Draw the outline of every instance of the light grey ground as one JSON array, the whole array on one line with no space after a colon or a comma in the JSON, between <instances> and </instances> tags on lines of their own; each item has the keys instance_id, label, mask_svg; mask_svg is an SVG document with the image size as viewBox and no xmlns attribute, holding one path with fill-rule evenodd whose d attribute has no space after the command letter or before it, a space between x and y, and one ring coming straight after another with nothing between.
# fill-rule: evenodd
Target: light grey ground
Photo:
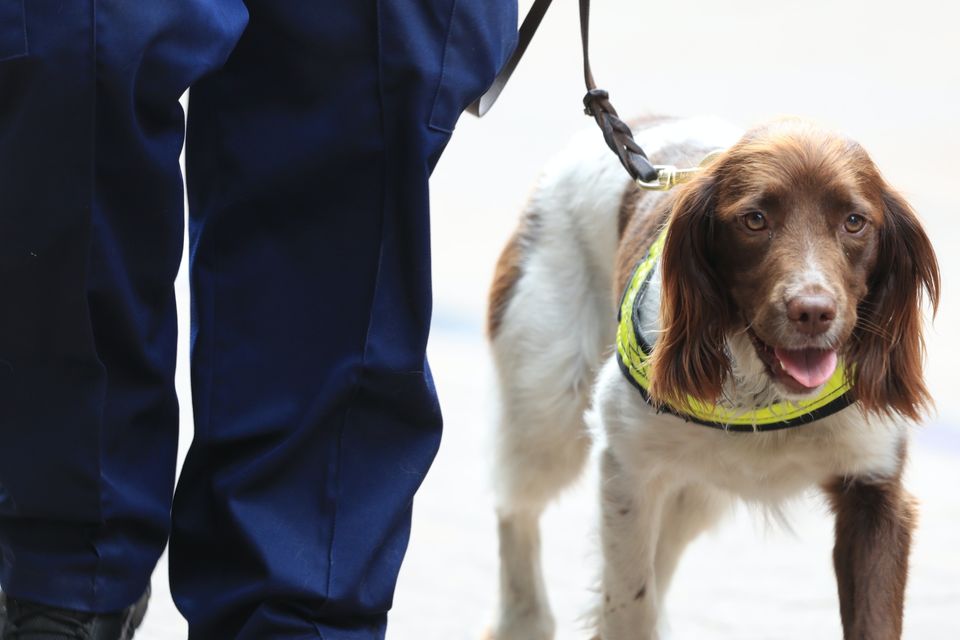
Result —
<instances>
[{"instance_id":1,"label":"light grey ground","mask_svg":"<svg viewBox=\"0 0 960 640\"><path fill-rule=\"evenodd\" d=\"M916 640L947 640L960 637L960 395L955 390L960 304L955 283L960 276L959 187L960 46L955 3L944 1L832 1L690 0L673 3L607 0L593 3L594 64L599 83L610 91L621 113L718 114L744 126L781 114L802 114L849 133L866 146L890 180L916 205L931 232L944 272L944 301L930 343L928 372L940 413L918 431L907 483L921 501L922 517L912 559L905 638ZM401 576L388 637L398 640L476 640L491 617L495 606L496 546L487 454L493 413L489 366L481 331L485 291L497 255L544 160L589 121L578 112L582 92L574 1L556 3L499 105L482 122L465 115L433 179L435 318L431 357L446 416L445 444L417 500L412 542ZM803 640L841 637L830 559L832 524L820 500L803 498L791 509L792 535L743 511L693 545L683 561L667 604L675 638L685 640ZM544 517L546 569L561 640L587 638L577 619L590 603L597 558L594 549L594 477L592 473ZM164 563L153 580L156 594L140 638L162 640L185 638L187 629L169 599ZM190 440L186 350L188 315L184 306L181 357L184 445Z\"/></svg>"}]
</instances>

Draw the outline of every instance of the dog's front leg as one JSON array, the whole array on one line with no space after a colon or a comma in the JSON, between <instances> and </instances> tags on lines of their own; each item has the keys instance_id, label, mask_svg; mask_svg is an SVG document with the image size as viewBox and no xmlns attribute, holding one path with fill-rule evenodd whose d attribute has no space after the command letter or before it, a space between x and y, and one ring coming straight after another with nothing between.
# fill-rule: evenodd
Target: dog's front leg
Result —
<instances>
[{"instance_id":1,"label":"dog's front leg","mask_svg":"<svg viewBox=\"0 0 960 640\"><path fill-rule=\"evenodd\" d=\"M655 571L655 560L664 500L664 493L656 480L631 473L617 458L613 450L607 449L603 454L601 464L601 507L602 515L601 534L604 559L600 616L600 637L604 640L656 640L659 602Z\"/></svg>"},{"instance_id":2,"label":"dog's front leg","mask_svg":"<svg viewBox=\"0 0 960 640\"><path fill-rule=\"evenodd\" d=\"M845 640L898 640L901 636L904 596L908 570L908 559L915 516L914 499L903 489L899 474L895 478L880 481L860 478L839 478L827 488L836 514L836 539L834 561L837 577L841 614Z\"/></svg>"}]
</instances>

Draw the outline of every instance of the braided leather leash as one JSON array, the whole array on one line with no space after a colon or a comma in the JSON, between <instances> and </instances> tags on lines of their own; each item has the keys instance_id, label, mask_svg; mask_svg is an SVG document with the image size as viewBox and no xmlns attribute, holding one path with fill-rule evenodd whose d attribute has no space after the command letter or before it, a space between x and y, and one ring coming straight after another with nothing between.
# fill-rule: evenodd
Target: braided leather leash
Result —
<instances>
[{"instance_id":1,"label":"braided leather leash","mask_svg":"<svg viewBox=\"0 0 960 640\"><path fill-rule=\"evenodd\" d=\"M608 92L596 86L589 60L589 0L580 0L580 21L585 85L588 91L583 100L586 114L592 116L601 130L606 143L617 156L631 178L639 184L655 185L662 182L660 171L651 164L644 151L636 142L629 127L619 117L609 98ZM468 107L468 111L479 117L483 116L496 101L530 43L552 0L535 0L520 28L517 47L486 93Z\"/></svg>"}]
</instances>

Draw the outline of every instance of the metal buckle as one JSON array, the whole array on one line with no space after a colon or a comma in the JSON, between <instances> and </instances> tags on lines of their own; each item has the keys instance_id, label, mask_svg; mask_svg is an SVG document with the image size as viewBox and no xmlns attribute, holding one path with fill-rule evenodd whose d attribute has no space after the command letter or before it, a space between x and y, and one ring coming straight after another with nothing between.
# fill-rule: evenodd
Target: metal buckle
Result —
<instances>
[{"instance_id":1,"label":"metal buckle","mask_svg":"<svg viewBox=\"0 0 960 640\"><path fill-rule=\"evenodd\" d=\"M723 150L719 149L710 152L703 158L697 167L681 168L671 165L653 165L657 173L657 180L653 182L646 182L637 178L636 183L641 189L653 191L667 191L676 186L690 181L721 154Z\"/></svg>"}]
</instances>

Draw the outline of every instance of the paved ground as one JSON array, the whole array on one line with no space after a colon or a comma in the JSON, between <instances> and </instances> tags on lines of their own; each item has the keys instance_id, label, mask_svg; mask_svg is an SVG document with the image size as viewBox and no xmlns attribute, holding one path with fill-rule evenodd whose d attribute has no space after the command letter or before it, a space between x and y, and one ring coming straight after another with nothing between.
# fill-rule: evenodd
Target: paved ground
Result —
<instances>
[{"instance_id":1,"label":"paved ground","mask_svg":"<svg viewBox=\"0 0 960 640\"><path fill-rule=\"evenodd\" d=\"M960 148L960 45L956 36L958 11L952 3L930 0L773 3L756 0L694 0L666 5L628 0L594 2L594 66L622 113L718 114L744 125L780 114L802 114L851 133L869 149L890 180L915 204L932 232L944 273L945 299L930 341L929 375L941 413L917 432L908 483L923 505L909 588L905 638L916 640L946 640L960 637L960 552L957 544L960 506L960 402L951 368L958 354L958 337L948 329L960 326L960 303L955 295L960 269L956 149ZM490 618L495 602L496 559L487 449L492 414L489 367L481 333L483 301L492 266L539 167L575 131L590 124L577 110L582 93L574 2L558 2L500 104L480 123L465 116L434 178L436 317L431 353L448 426L443 447L418 499L412 542L400 582L389 637L399 640L475 640ZM742 512L692 546L680 569L668 605L675 639L712 640L840 638L830 557L831 524L821 501L800 499L791 510L792 534ZM548 512L544 522L546 567L561 640L587 637L577 620L590 601L595 566L592 474ZM185 638L185 626L168 599L163 564L155 579L156 597L140 637L167 640ZM186 399L186 378L178 381Z\"/></svg>"}]
</instances>

